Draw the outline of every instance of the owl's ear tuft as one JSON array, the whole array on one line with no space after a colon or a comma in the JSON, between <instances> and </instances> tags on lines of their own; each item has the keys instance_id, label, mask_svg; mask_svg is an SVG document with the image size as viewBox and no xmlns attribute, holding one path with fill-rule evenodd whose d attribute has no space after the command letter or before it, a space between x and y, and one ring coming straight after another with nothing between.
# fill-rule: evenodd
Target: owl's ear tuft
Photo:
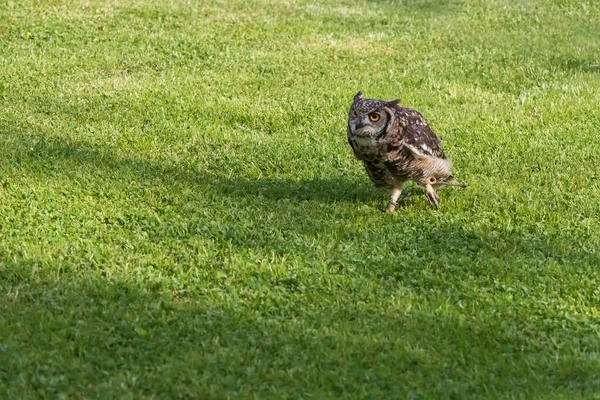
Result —
<instances>
[{"instance_id":1,"label":"owl's ear tuft","mask_svg":"<svg viewBox=\"0 0 600 400\"><path fill-rule=\"evenodd\" d=\"M354 97L355 102L357 100L363 99L363 95L362 91L359 91Z\"/></svg>"},{"instance_id":2,"label":"owl's ear tuft","mask_svg":"<svg viewBox=\"0 0 600 400\"><path fill-rule=\"evenodd\" d=\"M386 102L386 105L392 107L398 105L400 103L400 99L397 99L393 100Z\"/></svg>"}]
</instances>

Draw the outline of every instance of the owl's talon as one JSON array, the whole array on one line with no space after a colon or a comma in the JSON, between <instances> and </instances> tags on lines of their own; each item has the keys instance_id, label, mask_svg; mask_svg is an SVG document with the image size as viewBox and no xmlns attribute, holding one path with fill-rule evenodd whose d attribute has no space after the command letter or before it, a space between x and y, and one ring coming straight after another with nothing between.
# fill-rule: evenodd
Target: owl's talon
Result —
<instances>
[{"instance_id":1,"label":"owl's talon","mask_svg":"<svg viewBox=\"0 0 600 400\"><path fill-rule=\"evenodd\" d=\"M432 207L437 209L440 198L434 190L430 185L427 185L425 189L426 195Z\"/></svg>"},{"instance_id":2,"label":"owl's talon","mask_svg":"<svg viewBox=\"0 0 600 400\"><path fill-rule=\"evenodd\" d=\"M432 207L436 209L438 208L438 200L434 197L427 195L428 199Z\"/></svg>"},{"instance_id":3,"label":"owl's talon","mask_svg":"<svg viewBox=\"0 0 600 400\"><path fill-rule=\"evenodd\" d=\"M398 203L394 202L393 202L390 200L384 212L394 212L396 208L398 205Z\"/></svg>"}]
</instances>

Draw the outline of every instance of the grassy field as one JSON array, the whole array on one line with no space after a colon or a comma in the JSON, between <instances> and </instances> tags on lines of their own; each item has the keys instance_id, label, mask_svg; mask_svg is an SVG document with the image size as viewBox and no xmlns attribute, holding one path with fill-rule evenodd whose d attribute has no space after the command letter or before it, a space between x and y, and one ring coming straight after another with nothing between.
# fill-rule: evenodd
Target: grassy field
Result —
<instances>
[{"instance_id":1,"label":"grassy field","mask_svg":"<svg viewBox=\"0 0 600 400\"><path fill-rule=\"evenodd\" d=\"M489 0L321 1L95 1L0 1L0 399L118 399L295 398L334 399L600 399L600 5L597 1L535 0L514 2ZM443 140L458 179L469 188L440 190L440 210L432 210L421 190L395 215L380 213L389 195L372 187L345 140L347 109L359 89L368 97L402 100L402 104L420 110Z\"/></svg>"}]
</instances>

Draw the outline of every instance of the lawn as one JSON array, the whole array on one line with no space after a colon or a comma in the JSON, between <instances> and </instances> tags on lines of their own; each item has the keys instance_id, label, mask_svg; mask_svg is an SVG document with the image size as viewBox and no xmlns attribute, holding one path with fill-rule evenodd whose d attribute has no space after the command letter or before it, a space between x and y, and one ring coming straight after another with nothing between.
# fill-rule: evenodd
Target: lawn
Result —
<instances>
[{"instance_id":1,"label":"lawn","mask_svg":"<svg viewBox=\"0 0 600 400\"><path fill-rule=\"evenodd\" d=\"M288 1L30 0L0 2L0 398L5 399L271 399L599 399L600 389L600 7L599 1L541 0ZM440 209L433 210L420 189L396 214L382 213L389 193L373 188L346 141L347 110L359 89L369 98L395 99L422 112L443 141L458 180L469 187L440 189Z\"/></svg>"}]
</instances>

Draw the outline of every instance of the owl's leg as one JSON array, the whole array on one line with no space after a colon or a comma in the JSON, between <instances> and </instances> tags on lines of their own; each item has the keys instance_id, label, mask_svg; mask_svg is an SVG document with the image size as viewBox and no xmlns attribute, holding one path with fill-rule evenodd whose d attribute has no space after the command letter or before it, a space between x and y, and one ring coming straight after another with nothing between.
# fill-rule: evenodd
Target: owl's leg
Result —
<instances>
[{"instance_id":1,"label":"owl's leg","mask_svg":"<svg viewBox=\"0 0 600 400\"><path fill-rule=\"evenodd\" d=\"M397 201L400 196L402 192L402 186L398 187L392 189L391 192L390 199L387 206L385 210L387 212L394 212L397 206L398 206L398 202ZM412 191L409 191L406 196L402 199L401 203L403 203L412 193Z\"/></svg>"}]
</instances>

